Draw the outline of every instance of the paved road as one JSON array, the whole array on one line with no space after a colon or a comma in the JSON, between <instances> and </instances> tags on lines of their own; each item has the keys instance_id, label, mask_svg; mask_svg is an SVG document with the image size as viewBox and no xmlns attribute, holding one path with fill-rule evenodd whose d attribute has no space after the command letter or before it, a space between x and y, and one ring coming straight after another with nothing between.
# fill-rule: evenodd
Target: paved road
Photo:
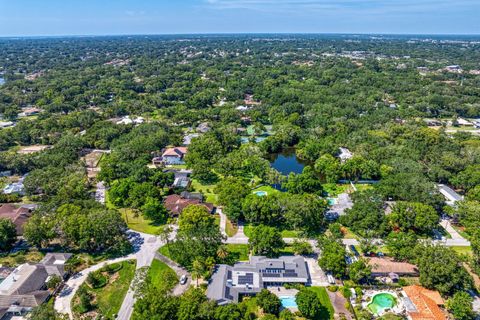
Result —
<instances>
[{"instance_id":1,"label":"paved road","mask_svg":"<svg viewBox=\"0 0 480 320\"><path fill-rule=\"evenodd\" d=\"M73 319L73 314L71 308L71 303L74 296L81 284L83 284L89 273L97 270L106 265L127 260L134 259L137 261L136 268L138 269L146 266L150 266L154 258L156 253L163 243L158 237L133 231L129 231L133 235L132 240L133 246L139 246L138 250L133 254L123 257L106 261L90 267L71 277L66 283L64 288L55 300L54 308L58 312L64 314L68 314L70 319ZM129 320L133 310L134 301L134 292L129 288L121 307L117 319L124 320ZM175 237L175 229L171 236L171 237Z\"/></svg>"},{"instance_id":2,"label":"paved road","mask_svg":"<svg viewBox=\"0 0 480 320\"><path fill-rule=\"evenodd\" d=\"M150 266L154 258L156 253L160 248L163 244L159 238L155 236L144 234L140 234L144 240L144 242L140 250L136 253L137 262L136 266L137 270L143 267ZM122 320L129 320L133 311L133 307L135 302L134 291L130 288L129 288L123 302L118 314L117 319Z\"/></svg>"}]
</instances>

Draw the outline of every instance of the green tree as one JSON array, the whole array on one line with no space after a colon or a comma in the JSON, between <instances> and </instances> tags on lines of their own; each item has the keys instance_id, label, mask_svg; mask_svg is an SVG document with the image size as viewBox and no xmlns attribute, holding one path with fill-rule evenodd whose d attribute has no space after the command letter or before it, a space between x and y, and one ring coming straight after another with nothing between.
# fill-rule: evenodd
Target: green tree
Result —
<instances>
[{"instance_id":1,"label":"green tree","mask_svg":"<svg viewBox=\"0 0 480 320\"><path fill-rule=\"evenodd\" d=\"M342 277L346 275L346 270L347 268L345 258L347 254L345 248L341 242L332 238L329 238L324 236L318 240L318 245L321 251L322 252L318 262L321 268L326 271L330 272L336 277Z\"/></svg>"},{"instance_id":2,"label":"green tree","mask_svg":"<svg viewBox=\"0 0 480 320\"><path fill-rule=\"evenodd\" d=\"M147 219L151 220L157 224L162 224L166 223L167 220L169 215L165 207L160 200L156 199L158 198L147 197L145 200L145 204L144 204L141 209L143 213L143 214Z\"/></svg>"},{"instance_id":3,"label":"green tree","mask_svg":"<svg viewBox=\"0 0 480 320\"><path fill-rule=\"evenodd\" d=\"M218 195L218 200L219 204L223 205L223 210L224 212L230 220L237 221L242 217L242 204L244 199L247 195L251 193L250 189L244 181L243 179L234 177L227 177L218 184L215 191Z\"/></svg>"},{"instance_id":4,"label":"green tree","mask_svg":"<svg viewBox=\"0 0 480 320\"><path fill-rule=\"evenodd\" d=\"M292 244L292 248L295 254L300 255L308 255L313 253L313 249L311 244L306 240L300 240L296 238L295 238Z\"/></svg>"},{"instance_id":5,"label":"green tree","mask_svg":"<svg viewBox=\"0 0 480 320\"><path fill-rule=\"evenodd\" d=\"M454 294L451 298L446 301L446 307L456 320L465 320L474 319L475 315L473 311L472 302L473 304L473 299L467 292L459 291Z\"/></svg>"},{"instance_id":6,"label":"green tree","mask_svg":"<svg viewBox=\"0 0 480 320\"><path fill-rule=\"evenodd\" d=\"M263 312L275 315L278 315L280 311L281 306L281 302L279 298L275 295L266 289L262 289L260 293L258 293L256 297L258 306L263 309Z\"/></svg>"},{"instance_id":7,"label":"green tree","mask_svg":"<svg viewBox=\"0 0 480 320\"><path fill-rule=\"evenodd\" d=\"M280 232L276 228L262 225L255 227L249 239L249 245L254 255L264 255L269 257L273 257L278 255L281 249L285 248L285 243L282 238Z\"/></svg>"},{"instance_id":8,"label":"green tree","mask_svg":"<svg viewBox=\"0 0 480 320\"><path fill-rule=\"evenodd\" d=\"M472 286L472 278L465 269L456 253L452 249L441 246L422 246L418 248L417 258L416 260L420 275L420 284L427 288L437 290L443 294L452 294L457 291L461 290L468 289Z\"/></svg>"},{"instance_id":9,"label":"green tree","mask_svg":"<svg viewBox=\"0 0 480 320\"><path fill-rule=\"evenodd\" d=\"M359 259L348 266L348 274L351 280L355 282L355 283L359 283L364 280L370 278L372 272L372 268L367 262L365 259Z\"/></svg>"},{"instance_id":10,"label":"green tree","mask_svg":"<svg viewBox=\"0 0 480 320\"><path fill-rule=\"evenodd\" d=\"M415 248L417 244L417 236L412 232L407 233L401 232L392 232L385 238L385 244L387 248L390 255L399 261L407 261L413 259L415 256Z\"/></svg>"},{"instance_id":11,"label":"green tree","mask_svg":"<svg viewBox=\"0 0 480 320\"><path fill-rule=\"evenodd\" d=\"M10 219L6 219L0 218L0 251L8 251L16 241L17 234L16 232L16 228L12 221Z\"/></svg>"},{"instance_id":12,"label":"green tree","mask_svg":"<svg viewBox=\"0 0 480 320\"><path fill-rule=\"evenodd\" d=\"M302 315L308 319L315 319L319 316L322 311L322 306L318 298L316 293L307 289L302 289L297 293L296 297L296 301L298 308Z\"/></svg>"},{"instance_id":13,"label":"green tree","mask_svg":"<svg viewBox=\"0 0 480 320\"><path fill-rule=\"evenodd\" d=\"M399 230L404 232L413 231L422 234L429 234L437 227L439 220L439 215L433 207L420 203L398 202L393 206L392 213L387 217L392 230Z\"/></svg>"},{"instance_id":14,"label":"green tree","mask_svg":"<svg viewBox=\"0 0 480 320\"><path fill-rule=\"evenodd\" d=\"M306 166L303 170L301 174L290 173L287 180L283 185L284 188L288 190L288 192L296 194L301 194L308 193L320 195L323 193L323 188L321 182L313 170L310 166Z\"/></svg>"}]
</instances>

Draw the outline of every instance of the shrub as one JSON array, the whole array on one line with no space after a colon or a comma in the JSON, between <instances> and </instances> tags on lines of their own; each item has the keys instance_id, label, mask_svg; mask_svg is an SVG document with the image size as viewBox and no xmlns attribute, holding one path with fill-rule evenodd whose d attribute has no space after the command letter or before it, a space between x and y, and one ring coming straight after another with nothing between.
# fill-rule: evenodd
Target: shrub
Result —
<instances>
[{"instance_id":1,"label":"shrub","mask_svg":"<svg viewBox=\"0 0 480 320\"><path fill-rule=\"evenodd\" d=\"M338 286L334 285L332 286L328 286L328 290L331 292L337 292L338 290Z\"/></svg>"},{"instance_id":2,"label":"shrub","mask_svg":"<svg viewBox=\"0 0 480 320\"><path fill-rule=\"evenodd\" d=\"M105 286L108 281L108 280L107 276L103 275L101 271L99 270L100 271L96 271L89 273L86 280L89 285L93 288L96 289Z\"/></svg>"}]
</instances>

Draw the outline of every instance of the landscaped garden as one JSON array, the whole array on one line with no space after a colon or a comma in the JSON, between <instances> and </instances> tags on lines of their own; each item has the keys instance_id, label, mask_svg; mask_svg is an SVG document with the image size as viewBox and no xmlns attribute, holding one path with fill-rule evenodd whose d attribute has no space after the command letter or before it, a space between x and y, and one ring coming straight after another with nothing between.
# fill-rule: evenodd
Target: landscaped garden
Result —
<instances>
[{"instance_id":1,"label":"landscaped garden","mask_svg":"<svg viewBox=\"0 0 480 320\"><path fill-rule=\"evenodd\" d=\"M136 260L129 260L122 262L108 265L99 270L89 274L86 281L79 289L73 299L72 304L72 309L76 317L89 316L93 318L98 317L103 317L103 319L115 319L134 276L136 267Z\"/></svg>"}]
</instances>

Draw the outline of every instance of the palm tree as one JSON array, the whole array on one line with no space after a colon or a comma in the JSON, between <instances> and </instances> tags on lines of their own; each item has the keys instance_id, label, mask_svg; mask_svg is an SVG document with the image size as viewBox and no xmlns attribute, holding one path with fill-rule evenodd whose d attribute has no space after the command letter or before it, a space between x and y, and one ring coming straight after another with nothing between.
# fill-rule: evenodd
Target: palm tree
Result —
<instances>
[{"instance_id":1,"label":"palm tree","mask_svg":"<svg viewBox=\"0 0 480 320\"><path fill-rule=\"evenodd\" d=\"M196 279L196 285L198 288L198 279L201 277L205 270L204 271L204 266L202 262L200 260L196 259L195 259L192 264L192 269L191 274L193 279Z\"/></svg>"},{"instance_id":2,"label":"palm tree","mask_svg":"<svg viewBox=\"0 0 480 320\"><path fill-rule=\"evenodd\" d=\"M227 257L229 253L226 247L222 245L222 246L219 247L216 253L219 258L223 260Z\"/></svg>"}]
</instances>

